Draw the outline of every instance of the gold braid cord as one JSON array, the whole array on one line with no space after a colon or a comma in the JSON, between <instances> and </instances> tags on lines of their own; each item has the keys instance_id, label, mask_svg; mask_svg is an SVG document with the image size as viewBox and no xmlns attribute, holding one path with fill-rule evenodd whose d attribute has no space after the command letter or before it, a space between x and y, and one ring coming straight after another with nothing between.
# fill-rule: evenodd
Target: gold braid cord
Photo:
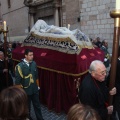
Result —
<instances>
[{"instance_id":1,"label":"gold braid cord","mask_svg":"<svg viewBox=\"0 0 120 120\"><path fill-rule=\"evenodd\" d=\"M74 73L69 73L61 71L55 70L53 69L40 66L36 66L41 69L50 71L62 74L71 76L75 76L75 77L83 75L87 73L89 71L87 70L81 73L76 74ZM20 62L20 61L16 59L12 59L15 61Z\"/></svg>"},{"instance_id":2,"label":"gold braid cord","mask_svg":"<svg viewBox=\"0 0 120 120\"><path fill-rule=\"evenodd\" d=\"M27 75L29 76L23 76L21 68L19 65L17 65L18 71L22 79L23 77L25 79L30 78L29 85L25 87L22 88L27 88L32 84L30 83L34 83L34 81L32 75L32 74Z\"/></svg>"},{"instance_id":3,"label":"gold braid cord","mask_svg":"<svg viewBox=\"0 0 120 120\"><path fill-rule=\"evenodd\" d=\"M110 57L110 56L107 52L107 55L105 56L108 60Z\"/></svg>"},{"instance_id":4,"label":"gold braid cord","mask_svg":"<svg viewBox=\"0 0 120 120\"><path fill-rule=\"evenodd\" d=\"M13 58L12 57L12 54L7 52L8 57L10 54L11 57L9 59Z\"/></svg>"}]
</instances>

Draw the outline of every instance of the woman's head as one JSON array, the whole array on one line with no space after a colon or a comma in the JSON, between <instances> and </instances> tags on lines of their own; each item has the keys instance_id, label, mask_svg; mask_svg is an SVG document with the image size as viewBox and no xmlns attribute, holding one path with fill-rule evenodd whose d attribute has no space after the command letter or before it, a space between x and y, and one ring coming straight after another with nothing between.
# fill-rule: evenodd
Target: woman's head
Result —
<instances>
[{"instance_id":1,"label":"woman's head","mask_svg":"<svg viewBox=\"0 0 120 120\"><path fill-rule=\"evenodd\" d=\"M67 120L100 120L100 118L96 111L90 107L89 106L85 106L81 104L76 104L72 106L69 111L68 114Z\"/></svg>"},{"instance_id":2,"label":"woman's head","mask_svg":"<svg viewBox=\"0 0 120 120\"><path fill-rule=\"evenodd\" d=\"M15 87L15 86L11 87L10 87L2 91L0 95L0 117L1 119L10 120L10 119L15 120L23 120L27 118L28 114L28 107L27 100L27 96L23 89Z\"/></svg>"}]
</instances>

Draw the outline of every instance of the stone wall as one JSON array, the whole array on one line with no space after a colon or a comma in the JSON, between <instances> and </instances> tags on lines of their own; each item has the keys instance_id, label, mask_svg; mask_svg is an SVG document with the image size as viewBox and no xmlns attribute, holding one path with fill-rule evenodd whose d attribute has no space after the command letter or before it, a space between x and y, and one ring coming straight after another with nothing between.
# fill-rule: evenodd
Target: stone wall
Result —
<instances>
[{"instance_id":1,"label":"stone wall","mask_svg":"<svg viewBox=\"0 0 120 120\"><path fill-rule=\"evenodd\" d=\"M79 12L80 14L79 7L79 0L62 0L62 25L65 27L67 27L68 24L72 25L70 27L71 31L73 29L79 28L80 26L80 22L78 20L79 16L80 18Z\"/></svg>"},{"instance_id":2,"label":"stone wall","mask_svg":"<svg viewBox=\"0 0 120 120\"><path fill-rule=\"evenodd\" d=\"M109 47L112 48L113 35L114 27L114 19L111 18L110 15L109 16L111 10L115 8L115 0L75 0L73 3L73 0L69 0L69 3L68 0L63 0L63 26L67 26L68 23L72 24L71 27L71 29L74 29L75 27L81 29L81 31L88 35L90 38L95 39L96 37L100 37L102 42L103 38L104 39L108 40L109 44ZM77 17L79 13L80 21L79 23L76 18L78 18Z\"/></svg>"},{"instance_id":3,"label":"stone wall","mask_svg":"<svg viewBox=\"0 0 120 120\"><path fill-rule=\"evenodd\" d=\"M95 0L97 1L93 0L83 0L83 4L81 4L81 14L80 12L81 20L81 30L85 33L89 35L89 37L94 38L98 36L102 39L106 39L111 41L113 38L113 32L114 28L113 23L114 23L114 19L110 18L110 14L109 16L110 10L114 9L115 5L115 1L113 0Z\"/></svg>"},{"instance_id":4,"label":"stone wall","mask_svg":"<svg viewBox=\"0 0 120 120\"><path fill-rule=\"evenodd\" d=\"M16 36L24 36L28 34L28 25L29 27L28 18L28 8L23 4L24 0L11 0L11 7L8 7L8 5L7 0L0 0L1 4L1 12L3 21L5 20L7 23L9 30L9 34L7 35L11 37Z\"/></svg>"},{"instance_id":5,"label":"stone wall","mask_svg":"<svg viewBox=\"0 0 120 120\"><path fill-rule=\"evenodd\" d=\"M61 20L62 26L67 27L68 24L70 24L70 30L76 29L77 28L79 29L91 38L96 39L94 38L99 37L102 39L100 40L106 39L109 41L109 45L110 49L112 47L113 35L114 26L113 24L114 22L112 18L111 19L109 14L111 10L115 8L115 0L62 0L62 5ZM29 19L28 12L28 8L24 6L23 1L25 0L11 0L11 8L8 8L7 4L7 0L0 0L1 4L1 12L3 20L6 20L8 25L9 25L9 30L10 30L9 34L11 37L14 36L24 35L28 34L28 30L29 22L28 24ZM51 19L49 21L53 21L51 23L55 22L54 21L54 17L50 17L49 19ZM47 18L44 19L48 22L48 18ZM41 14L36 18L38 19Z\"/></svg>"}]
</instances>

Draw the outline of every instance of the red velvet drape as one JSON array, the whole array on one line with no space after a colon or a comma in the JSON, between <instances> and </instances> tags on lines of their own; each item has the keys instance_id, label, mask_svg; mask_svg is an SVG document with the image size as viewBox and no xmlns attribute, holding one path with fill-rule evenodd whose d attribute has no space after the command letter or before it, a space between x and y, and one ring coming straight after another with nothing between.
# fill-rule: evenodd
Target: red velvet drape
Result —
<instances>
[{"instance_id":1,"label":"red velvet drape","mask_svg":"<svg viewBox=\"0 0 120 120\"><path fill-rule=\"evenodd\" d=\"M75 54L69 54L56 51L47 49L43 49L32 47L28 46L30 47L25 46L27 47L20 47L16 48L13 52L13 59L16 61L20 61L23 57L24 59L24 50L27 48L32 49L34 53L34 59L38 65L40 85L41 86L40 91L41 99L40 97L42 104L43 104L47 105L49 109L53 109L57 112L65 111L67 113L70 107L77 102L78 102L77 91L76 87L76 83L75 79L77 80L83 76L82 73L85 74L88 69L91 62L92 61L97 59L103 61L104 57L104 55L102 51L98 48L94 49L88 49L86 48L82 49L82 50L79 55Z\"/></svg>"}]
</instances>

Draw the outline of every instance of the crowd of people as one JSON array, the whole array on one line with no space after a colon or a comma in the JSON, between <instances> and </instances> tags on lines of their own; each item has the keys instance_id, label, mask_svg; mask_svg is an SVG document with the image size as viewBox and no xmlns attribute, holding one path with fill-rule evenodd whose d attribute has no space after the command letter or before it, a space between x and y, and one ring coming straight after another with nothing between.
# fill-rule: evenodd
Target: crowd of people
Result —
<instances>
[{"instance_id":1,"label":"crowd of people","mask_svg":"<svg viewBox=\"0 0 120 120\"><path fill-rule=\"evenodd\" d=\"M4 49L1 45L0 48L0 120L32 120L30 113L31 107L31 101L33 104L37 120L44 120L42 115L40 102L39 97L39 89L40 89L38 77L38 73L37 66L35 62L33 59L34 54L32 50L28 49L26 49L24 53L24 57L21 62L19 62L16 66L14 71L12 56L12 50L16 48L14 48L12 43L8 43L7 56L5 59L4 53ZM67 116L67 120L106 120L108 115L110 114L114 117L111 117L112 120L118 120L113 116L117 114L120 119L120 80L119 82L120 76L119 72L120 70L120 47L119 50L117 66L116 81L115 86L113 89L109 90L107 84L107 67L109 67L110 61L110 59L108 49L108 43L105 39L101 42L99 37L94 40L96 41L92 40L93 45L99 47L105 54L104 62L97 60L92 61L89 67L89 72L86 76L81 82L79 88L79 99L80 103L73 105L70 109ZM108 105L108 95L116 96L115 97L113 105ZM6 69L5 65L5 61L8 61L8 68L10 69ZM15 83L13 83L12 77L15 77ZM6 76L10 79L6 82Z\"/></svg>"},{"instance_id":2,"label":"crowd of people","mask_svg":"<svg viewBox=\"0 0 120 120\"><path fill-rule=\"evenodd\" d=\"M104 40L101 41L99 37L97 37L97 38L93 40L91 37L91 41L94 47L99 47L104 53L105 54L104 63L106 67L109 67L110 63L110 55L108 49L108 41L104 39Z\"/></svg>"},{"instance_id":3,"label":"crowd of people","mask_svg":"<svg viewBox=\"0 0 120 120\"><path fill-rule=\"evenodd\" d=\"M37 66L35 62L33 60L33 51L29 49L26 49L24 55L25 56L22 61L18 64L17 64L15 68L15 72L14 72L13 68L12 53L13 48L11 43L8 44L7 55L5 59L4 55L4 51L0 51L0 87L1 97L0 95L1 100L0 103L4 103L5 104L0 104L0 110L3 109L5 113L3 115L2 110L0 116L0 120L26 120L26 118L23 119L22 116L27 115L27 118L29 118L29 120L32 120L31 115L30 117L31 103L32 102L36 116L37 120L43 120L43 118L41 112L41 108L39 98L39 84ZM18 99L23 95L19 96L15 95L17 96L14 95L19 93L17 92L20 92L21 88L23 92L23 90L27 97L27 105L26 102L21 100L21 102L25 102L25 103L28 109L28 113L27 111L25 111L25 114L19 111L16 111L16 109L20 108L23 110L25 106L23 108L18 106L22 104ZM5 61L7 61L9 70L8 68L6 70ZM15 82L13 85L13 82L12 78L14 75L15 74ZM9 86L16 86L16 88L12 87L9 88ZM16 101L16 104L14 104L14 100ZM11 114L11 112L14 112L15 110L15 113ZM10 101L8 100L6 101L9 97ZM9 114L6 114L6 112L9 112ZM8 79L6 77L7 75ZM16 98L14 99L14 96ZM11 100L12 98L13 98L13 100ZM19 88L18 90L16 89ZM24 109L27 110L26 108ZM11 110L12 109L14 110Z\"/></svg>"}]
</instances>

